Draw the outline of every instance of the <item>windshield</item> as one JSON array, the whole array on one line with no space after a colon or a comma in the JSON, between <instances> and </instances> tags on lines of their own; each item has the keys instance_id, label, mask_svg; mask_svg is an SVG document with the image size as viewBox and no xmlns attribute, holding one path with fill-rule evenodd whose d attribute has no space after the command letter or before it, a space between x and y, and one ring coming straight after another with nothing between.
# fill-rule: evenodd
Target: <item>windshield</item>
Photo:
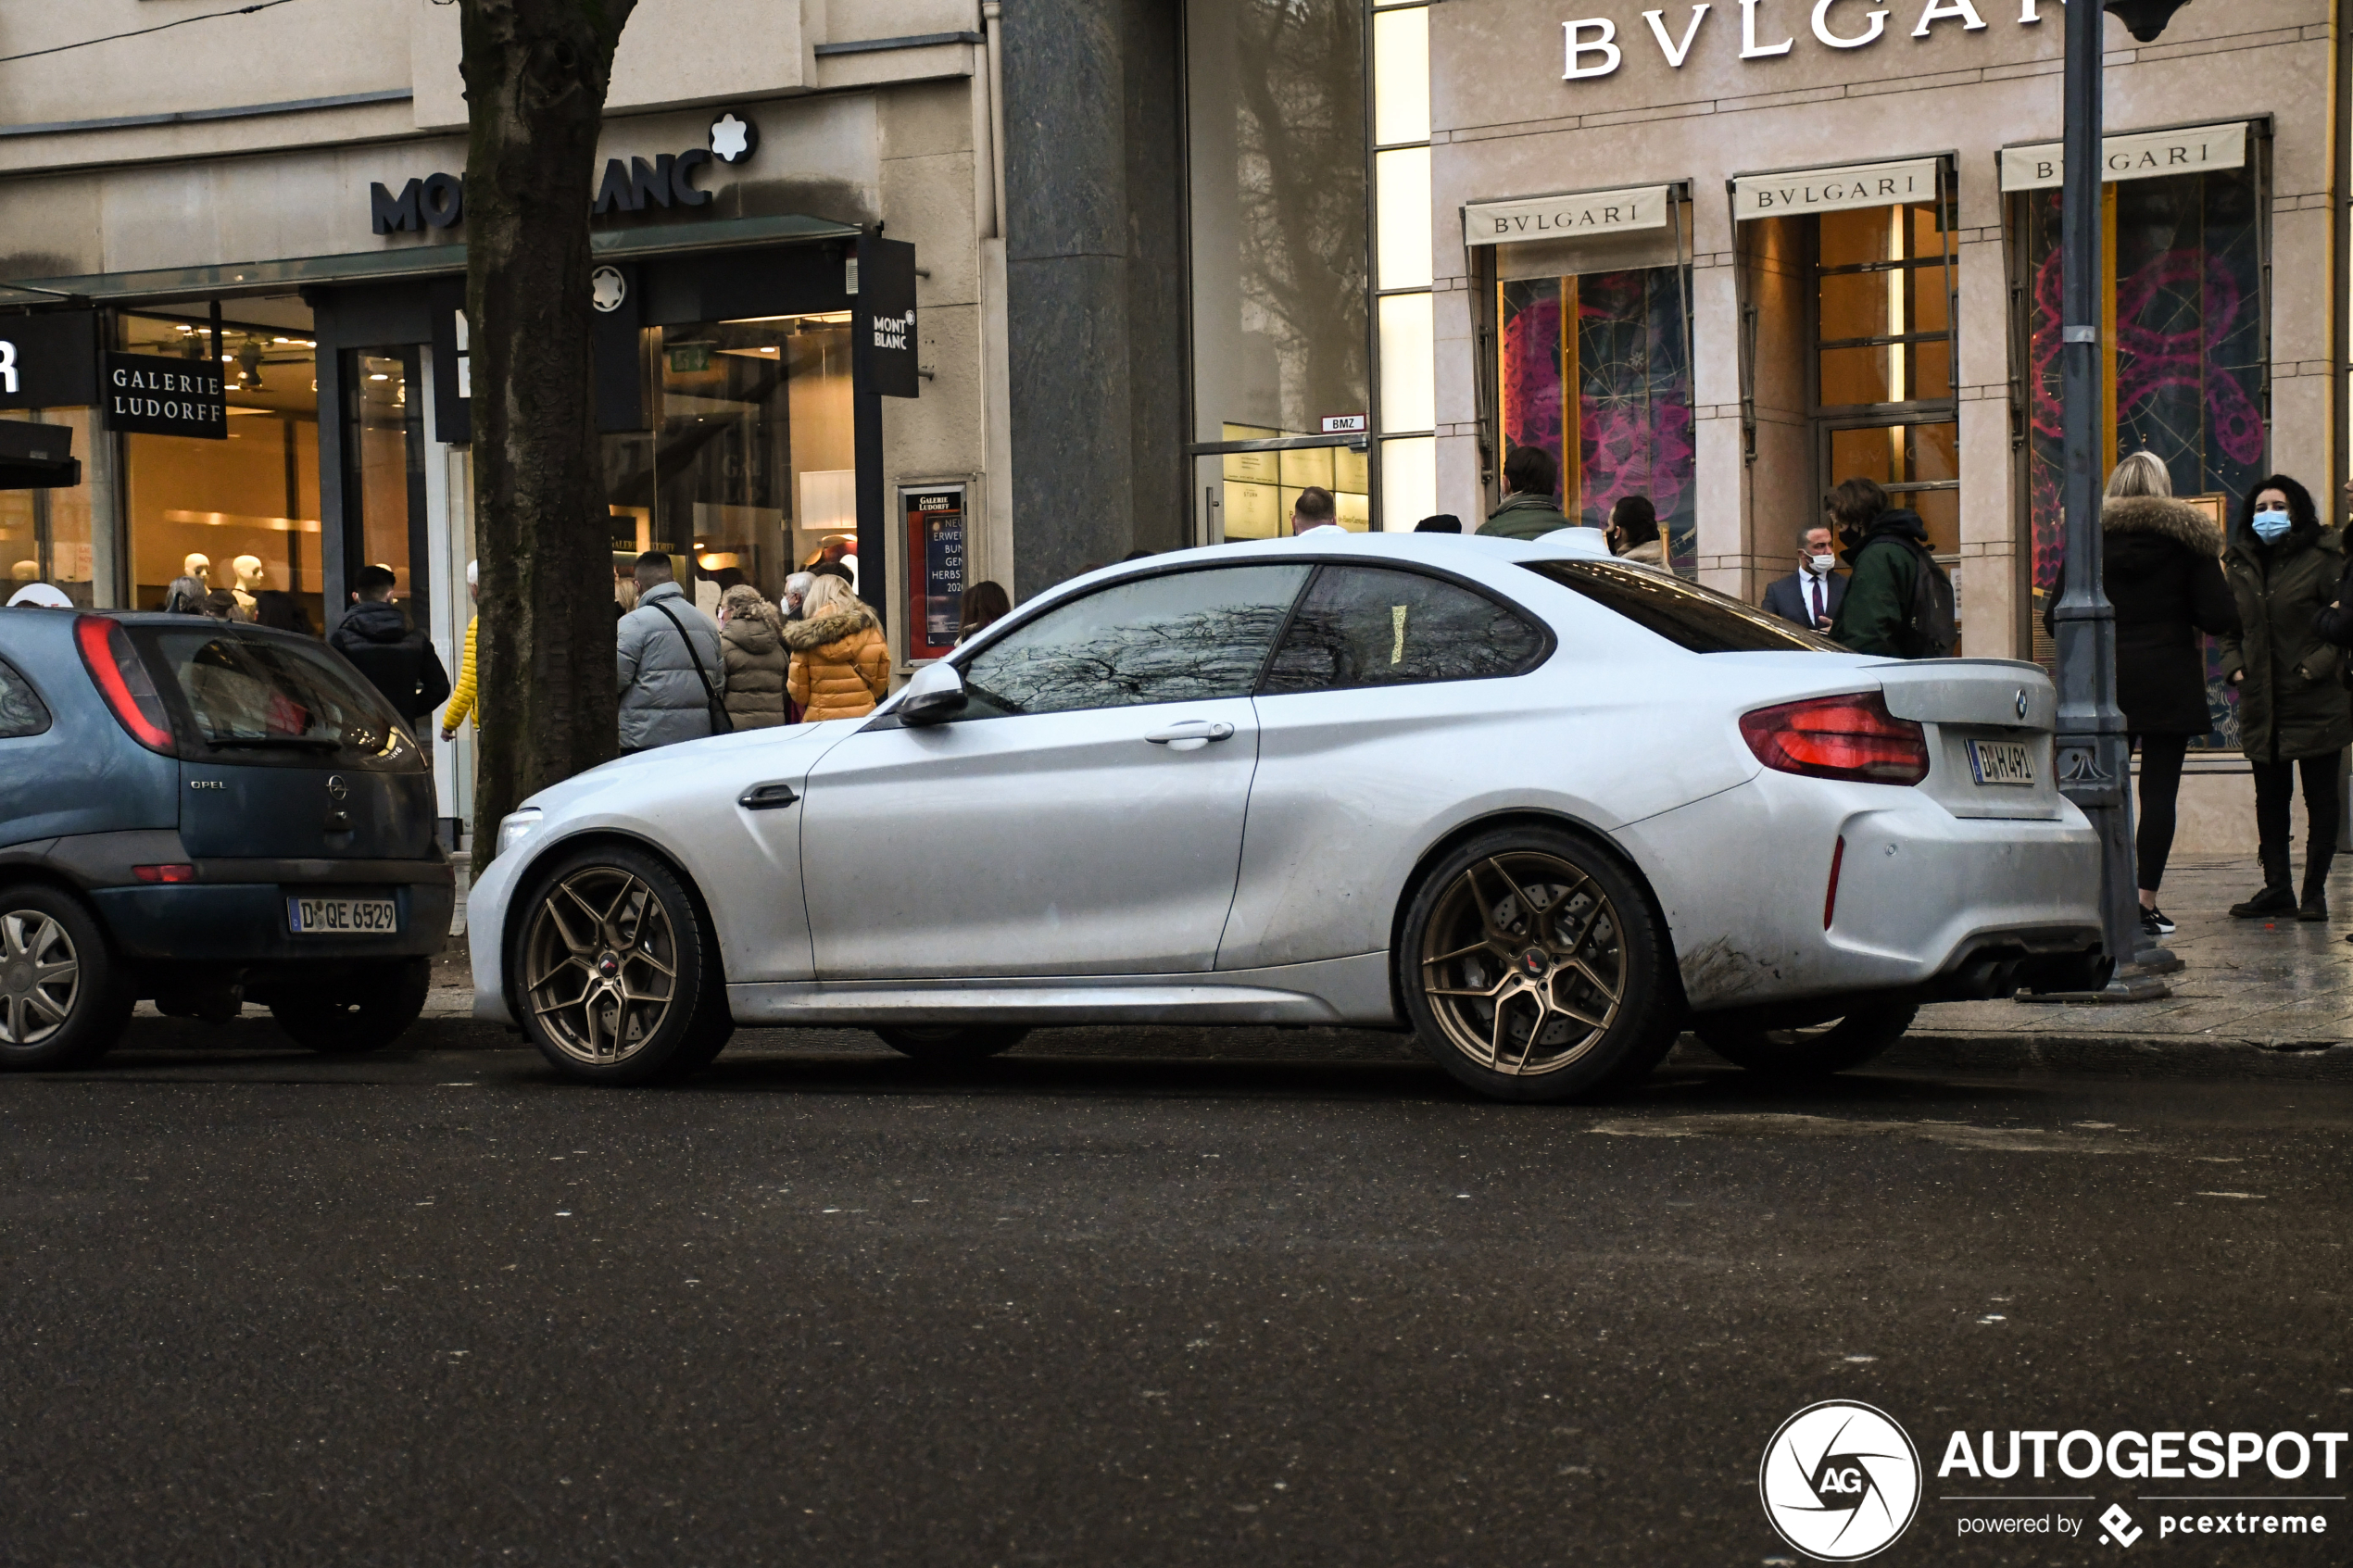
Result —
<instances>
[{"instance_id":1,"label":"windshield","mask_svg":"<svg viewBox=\"0 0 2353 1568\"><path fill-rule=\"evenodd\" d=\"M1526 561L1522 566L1596 602L1688 651L1701 654L1776 651L1850 652L1828 639L1730 596L1654 571L1598 559Z\"/></svg>"},{"instance_id":2,"label":"windshield","mask_svg":"<svg viewBox=\"0 0 2353 1568\"><path fill-rule=\"evenodd\" d=\"M388 706L373 687L313 645L292 638L261 637L200 625L187 630L142 628L147 663L177 690L198 739L217 751L250 754L245 759L261 761L282 753L283 758L347 766L416 764L416 746L401 733Z\"/></svg>"}]
</instances>

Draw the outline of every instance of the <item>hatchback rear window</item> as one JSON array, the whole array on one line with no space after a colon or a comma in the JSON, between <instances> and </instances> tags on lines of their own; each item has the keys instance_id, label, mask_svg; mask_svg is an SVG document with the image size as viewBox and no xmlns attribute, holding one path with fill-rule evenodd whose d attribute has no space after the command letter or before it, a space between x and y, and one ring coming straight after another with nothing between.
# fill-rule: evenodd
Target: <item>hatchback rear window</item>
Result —
<instances>
[{"instance_id":1,"label":"hatchback rear window","mask_svg":"<svg viewBox=\"0 0 2353 1568\"><path fill-rule=\"evenodd\" d=\"M1688 651L1699 654L1774 651L1848 651L1831 641L1730 596L1658 572L1602 560L1544 560L1520 563L1529 569L1596 602Z\"/></svg>"},{"instance_id":2,"label":"hatchback rear window","mask_svg":"<svg viewBox=\"0 0 2353 1568\"><path fill-rule=\"evenodd\" d=\"M401 733L388 706L371 685L307 642L220 632L216 626L195 626L187 630L143 628L139 636L149 668L178 692L198 740L214 750L278 753L350 766L415 759L415 747Z\"/></svg>"}]
</instances>

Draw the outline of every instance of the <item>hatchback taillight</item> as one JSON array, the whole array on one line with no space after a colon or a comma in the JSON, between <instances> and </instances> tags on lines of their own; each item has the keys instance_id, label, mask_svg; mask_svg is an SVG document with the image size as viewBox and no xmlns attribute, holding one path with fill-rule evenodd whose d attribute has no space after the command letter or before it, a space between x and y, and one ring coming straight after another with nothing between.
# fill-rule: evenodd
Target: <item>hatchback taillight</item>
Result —
<instances>
[{"instance_id":1,"label":"hatchback taillight","mask_svg":"<svg viewBox=\"0 0 2353 1568\"><path fill-rule=\"evenodd\" d=\"M1919 784L1930 771L1930 758L1922 725L1890 715L1879 692L1814 698L1755 710L1741 717L1741 731L1753 752L1768 768L1810 777L1904 785Z\"/></svg>"},{"instance_id":2,"label":"hatchback taillight","mask_svg":"<svg viewBox=\"0 0 2353 1568\"><path fill-rule=\"evenodd\" d=\"M76 644L91 676L114 716L135 740L148 748L167 756L176 755L174 739L163 704L145 668L120 623L105 617L82 616L75 626Z\"/></svg>"}]
</instances>

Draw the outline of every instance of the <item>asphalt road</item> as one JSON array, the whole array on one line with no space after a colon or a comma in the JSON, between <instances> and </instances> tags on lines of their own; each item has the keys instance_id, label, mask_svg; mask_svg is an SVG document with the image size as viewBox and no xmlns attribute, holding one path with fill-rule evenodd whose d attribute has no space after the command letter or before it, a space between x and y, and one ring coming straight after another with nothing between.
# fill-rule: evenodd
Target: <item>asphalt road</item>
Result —
<instances>
[{"instance_id":1,"label":"asphalt road","mask_svg":"<svg viewBox=\"0 0 2353 1568\"><path fill-rule=\"evenodd\" d=\"M971 1074L933 1076L844 1036L751 1035L690 1088L632 1093L564 1088L522 1051L421 1051L345 1062L265 1049L259 1025L203 1051L150 1049L171 1025L146 1025L98 1072L1 1080L0 1562L40 1564L279 1562L1762 1564L1796 1562L1759 1506L1758 1460L1785 1418L1821 1399L1866 1399L1903 1423L1930 1467L1917 1520L1878 1562L2345 1562L2353 1505L2325 1503L2332 1537L2100 1544L2096 1523L2075 1537L1962 1537L1957 1492L2062 1491L2093 1500L2023 1509L2082 1520L2156 1484L1938 1481L1933 1469L1953 1429L2345 1429L2353 1414L2347 1333L2350 1089L2335 1085L1886 1073L1773 1094L1729 1070L1682 1064L1608 1107L1504 1109L1470 1099L1390 1041L1291 1036L1289 1061L1213 1060L1239 1042L1159 1033L1051 1036ZM2353 1484L2258 1474L2238 1484L2173 1483L2170 1494L2345 1494Z\"/></svg>"}]
</instances>

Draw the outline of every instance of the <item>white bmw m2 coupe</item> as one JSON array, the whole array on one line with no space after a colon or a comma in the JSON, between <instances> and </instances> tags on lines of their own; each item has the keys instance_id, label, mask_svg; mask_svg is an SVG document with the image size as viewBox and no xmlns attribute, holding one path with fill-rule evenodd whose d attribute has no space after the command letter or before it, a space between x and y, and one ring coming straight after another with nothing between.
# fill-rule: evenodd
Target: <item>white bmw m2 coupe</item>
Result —
<instances>
[{"instance_id":1,"label":"white bmw m2 coupe","mask_svg":"<svg viewBox=\"0 0 2353 1568\"><path fill-rule=\"evenodd\" d=\"M560 1073L589 1083L647 1083L708 1064L737 1026L863 1026L913 1058L963 1060L1004 1050L1035 1026L1104 1022L1340 1025L1409 1031L1460 1081L1498 1099L1547 1100L1602 1093L1647 1074L1685 1027L1744 1067L1803 1075L1856 1066L1898 1038L1921 1003L2102 981L2095 834L2053 785L2054 689L2034 665L1969 658L1908 663L1854 655L1742 603L1558 535L1541 541L1332 533L1158 556L1090 573L1034 598L862 719L745 732L621 759L540 793L508 819L470 900L477 1017L517 1023Z\"/></svg>"}]
</instances>

